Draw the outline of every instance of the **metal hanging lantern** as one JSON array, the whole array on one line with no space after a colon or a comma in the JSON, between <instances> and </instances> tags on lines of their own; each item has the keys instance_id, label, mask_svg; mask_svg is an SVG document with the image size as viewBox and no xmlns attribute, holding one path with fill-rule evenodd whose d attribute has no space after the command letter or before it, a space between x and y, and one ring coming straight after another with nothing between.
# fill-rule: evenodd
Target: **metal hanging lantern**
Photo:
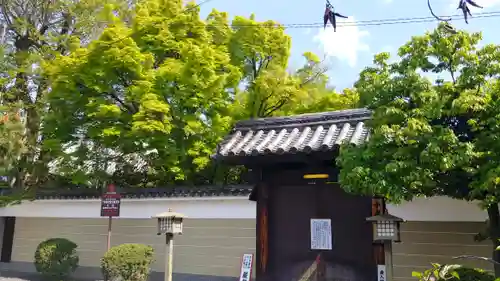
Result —
<instances>
[{"instance_id":1,"label":"metal hanging lantern","mask_svg":"<svg viewBox=\"0 0 500 281\"><path fill-rule=\"evenodd\" d=\"M182 214L174 212L170 209L167 212L161 213L153 217L157 219L157 234L160 235L166 234L167 235L182 234L183 226L183 219L187 217Z\"/></svg>"},{"instance_id":2,"label":"metal hanging lantern","mask_svg":"<svg viewBox=\"0 0 500 281\"><path fill-rule=\"evenodd\" d=\"M387 241L400 242L400 224L405 221L398 217L388 214L379 215L367 218L366 220L373 223L374 229L373 233L374 237L374 241Z\"/></svg>"}]
</instances>

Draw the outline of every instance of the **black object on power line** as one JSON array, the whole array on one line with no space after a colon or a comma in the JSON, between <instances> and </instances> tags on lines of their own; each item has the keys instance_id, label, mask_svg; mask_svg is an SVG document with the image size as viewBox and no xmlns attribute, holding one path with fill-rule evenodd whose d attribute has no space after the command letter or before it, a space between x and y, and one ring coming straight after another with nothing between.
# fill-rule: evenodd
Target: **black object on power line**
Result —
<instances>
[{"instance_id":1,"label":"black object on power line","mask_svg":"<svg viewBox=\"0 0 500 281\"><path fill-rule=\"evenodd\" d=\"M483 7L479 5L472 0L459 0L459 5L457 9L461 9L463 13L465 22L468 24L468 16L472 16L471 12L467 4L469 4L477 8L481 8L482 9Z\"/></svg>"},{"instance_id":2,"label":"black object on power line","mask_svg":"<svg viewBox=\"0 0 500 281\"><path fill-rule=\"evenodd\" d=\"M471 12L468 6L468 4L469 4L477 8L481 8L482 9L483 7L479 5L473 0L459 0L459 4L457 9L461 9L465 20L466 24L468 24L468 16L472 16ZM445 28L449 31L456 33L456 30L450 25L451 18L442 18L436 15L433 10L430 3L430 0L427 0L429 10L431 13L437 20L445 23Z\"/></svg>"},{"instance_id":3,"label":"black object on power line","mask_svg":"<svg viewBox=\"0 0 500 281\"><path fill-rule=\"evenodd\" d=\"M456 33L457 32L454 27L450 24L451 18L442 18L436 15L433 10L430 3L430 0L427 0L428 8L434 18L441 22L444 22L445 24L444 26L446 30L452 33ZM459 0L461 1L463 0Z\"/></svg>"},{"instance_id":4,"label":"black object on power line","mask_svg":"<svg viewBox=\"0 0 500 281\"><path fill-rule=\"evenodd\" d=\"M340 14L336 12L333 6L329 1L330 0L326 0L326 5L324 15L324 30L329 20L334 29L334 32L336 32L336 17L347 18L347 17Z\"/></svg>"}]
</instances>

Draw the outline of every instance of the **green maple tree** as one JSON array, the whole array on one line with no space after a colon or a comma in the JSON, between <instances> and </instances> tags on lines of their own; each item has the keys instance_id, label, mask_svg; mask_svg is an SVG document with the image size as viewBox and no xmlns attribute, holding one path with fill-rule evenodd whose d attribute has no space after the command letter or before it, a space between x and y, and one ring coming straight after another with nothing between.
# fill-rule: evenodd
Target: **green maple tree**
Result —
<instances>
[{"instance_id":1,"label":"green maple tree","mask_svg":"<svg viewBox=\"0 0 500 281\"><path fill-rule=\"evenodd\" d=\"M43 145L44 136L40 134L45 114L50 108L45 99L47 93L50 89L49 83L44 75L41 64L52 62L55 56L68 54L72 42L79 41L86 42L105 25L106 21L102 19L100 11L109 3L115 3L124 10L128 6L124 2L116 1L95 1L91 0L77 1L61 1L29 0L15 1L7 0L2 2L0 22L2 29L2 37L0 59L1 68L0 81L0 102L2 106L2 114L10 115L9 121L2 124L2 147L15 146L15 150L2 150L2 176L8 176L9 188L16 194L32 193L48 180L51 160L47 148Z\"/></svg>"},{"instance_id":2,"label":"green maple tree","mask_svg":"<svg viewBox=\"0 0 500 281\"><path fill-rule=\"evenodd\" d=\"M360 96L361 104L373 110L373 118L368 122L371 132L369 141L356 147L344 146L337 161L341 167L340 178L341 185L348 191L356 193L384 195L389 201L398 202L420 196L444 195L465 200L480 200L490 217L486 234L492 241L495 249L500 244L499 185L500 150L498 146L499 106L500 45L480 46L481 34L462 31L450 34L443 24L436 29L421 36L415 36L398 50L399 60L389 63L389 54L382 53L375 56L374 65L362 71L355 87ZM500 261L500 252L493 251L494 260ZM439 76L434 82L426 73ZM500 275L500 267L495 266L496 275Z\"/></svg>"},{"instance_id":3,"label":"green maple tree","mask_svg":"<svg viewBox=\"0 0 500 281\"><path fill-rule=\"evenodd\" d=\"M55 62L44 67L52 82L52 89L48 97L53 109L46 118L46 135L51 137L46 141L52 143L66 169L66 174L72 174L76 181L86 181L90 173L106 177L104 165L87 169L80 169L87 163L96 163L95 159L87 152L98 147L107 153L99 153L103 163L114 161L118 170L131 169L137 173L147 175L153 183L155 179L168 182L189 181L192 175L206 167L209 162L212 149L230 125L230 118L226 112L230 104L231 89L236 87L240 78L239 69L231 64L231 60L223 42L218 42L214 28L200 19L199 8L193 5L183 6L181 1L150 0L137 3L135 14L129 25L117 18L106 28L98 39L85 46L77 46L70 56L59 56ZM74 152L69 153L64 148L69 145L75 146ZM211 16L217 21L217 13ZM215 27L220 30L218 22Z\"/></svg>"}]
</instances>

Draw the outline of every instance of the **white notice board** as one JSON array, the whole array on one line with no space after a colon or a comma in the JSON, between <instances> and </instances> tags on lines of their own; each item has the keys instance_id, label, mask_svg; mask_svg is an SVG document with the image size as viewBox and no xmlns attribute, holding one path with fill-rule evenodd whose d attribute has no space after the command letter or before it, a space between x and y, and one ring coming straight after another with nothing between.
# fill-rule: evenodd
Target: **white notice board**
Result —
<instances>
[{"instance_id":1,"label":"white notice board","mask_svg":"<svg viewBox=\"0 0 500 281\"><path fill-rule=\"evenodd\" d=\"M377 265L377 277L378 275L377 281L386 281L386 266L384 265Z\"/></svg>"},{"instance_id":2,"label":"white notice board","mask_svg":"<svg viewBox=\"0 0 500 281\"><path fill-rule=\"evenodd\" d=\"M332 238L331 219L310 219L311 227L311 250L332 250Z\"/></svg>"},{"instance_id":3,"label":"white notice board","mask_svg":"<svg viewBox=\"0 0 500 281\"><path fill-rule=\"evenodd\" d=\"M240 276L239 281L249 281L251 280L253 261L253 254L244 254L242 260L241 265Z\"/></svg>"}]
</instances>

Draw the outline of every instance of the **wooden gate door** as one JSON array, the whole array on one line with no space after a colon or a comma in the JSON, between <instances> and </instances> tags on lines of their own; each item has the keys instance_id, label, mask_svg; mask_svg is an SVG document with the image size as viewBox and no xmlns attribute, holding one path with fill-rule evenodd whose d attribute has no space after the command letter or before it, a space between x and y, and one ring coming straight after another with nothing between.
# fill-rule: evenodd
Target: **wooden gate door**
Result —
<instances>
[{"instance_id":1,"label":"wooden gate door","mask_svg":"<svg viewBox=\"0 0 500 281\"><path fill-rule=\"evenodd\" d=\"M269 188L269 271L265 280L274 281L298 281L321 253L321 259L324 264L323 281L376 281L376 266L373 255L372 240L372 225L365 220L371 215L371 198L351 195L346 193L336 184L307 184L306 182L288 183L282 179L278 182L274 182ZM332 250L311 250L311 238L310 221L314 218L325 218L331 220L332 232Z\"/></svg>"}]
</instances>

